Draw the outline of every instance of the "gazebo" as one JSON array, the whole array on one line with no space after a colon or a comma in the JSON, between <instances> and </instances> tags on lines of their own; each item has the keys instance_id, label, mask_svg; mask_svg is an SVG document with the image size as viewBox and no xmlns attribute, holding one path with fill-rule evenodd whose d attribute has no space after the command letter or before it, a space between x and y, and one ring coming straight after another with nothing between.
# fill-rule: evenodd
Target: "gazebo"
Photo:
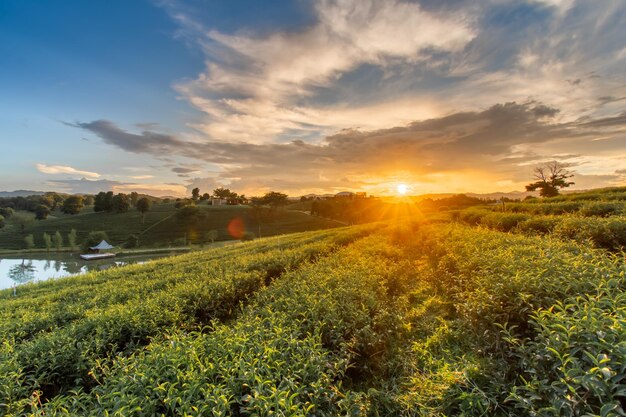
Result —
<instances>
[{"instance_id":1,"label":"gazebo","mask_svg":"<svg viewBox=\"0 0 626 417\"><path fill-rule=\"evenodd\" d=\"M106 240L102 240L98 245L89 248L94 253L100 253L100 251L105 250L110 250L114 248L113 246L109 244Z\"/></svg>"},{"instance_id":2,"label":"gazebo","mask_svg":"<svg viewBox=\"0 0 626 417\"><path fill-rule=\"evenodd\" d=\"M110 250L114 248L114 247L104 240L103 240L97 245L89 248L90 252L89 254L81 254L80 257L85 260L94 260L110 258L115 257L115 253L100 252L103 251Z\"/></svg>"}]
</instances>

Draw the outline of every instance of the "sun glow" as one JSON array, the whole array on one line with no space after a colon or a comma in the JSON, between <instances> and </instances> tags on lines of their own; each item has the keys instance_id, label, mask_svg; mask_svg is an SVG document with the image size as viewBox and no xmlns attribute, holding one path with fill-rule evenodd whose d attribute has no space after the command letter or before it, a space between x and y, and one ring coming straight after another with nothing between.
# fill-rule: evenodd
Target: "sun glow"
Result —
<instances>
[{"instance_id":1,"label":"sun glow","mask_svg":"<svg viewBox=\"0 0 626 417\"><path fill-rule=\"evenodd\" d=\"M405 184L398 184L396 188L399 195L404 195L407 193L408 189L407 185Z\"/></svg>"}]
</instances>

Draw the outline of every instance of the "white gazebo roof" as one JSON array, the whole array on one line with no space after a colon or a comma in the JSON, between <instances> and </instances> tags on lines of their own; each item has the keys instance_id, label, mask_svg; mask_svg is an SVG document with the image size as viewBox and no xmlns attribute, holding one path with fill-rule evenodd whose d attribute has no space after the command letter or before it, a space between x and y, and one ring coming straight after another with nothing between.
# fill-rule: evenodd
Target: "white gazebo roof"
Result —
<instances>
[{"instance_id":1,"label":"white gazebo roof","mask_svg":"<svg viewBox=\"0 0 626 417\"><path fill-rule=\"evenodd\" d=\"M103 239L99 244L93 247L90 247L91 250L109 250L115 248Z\"/></svg>"}]
</instances>

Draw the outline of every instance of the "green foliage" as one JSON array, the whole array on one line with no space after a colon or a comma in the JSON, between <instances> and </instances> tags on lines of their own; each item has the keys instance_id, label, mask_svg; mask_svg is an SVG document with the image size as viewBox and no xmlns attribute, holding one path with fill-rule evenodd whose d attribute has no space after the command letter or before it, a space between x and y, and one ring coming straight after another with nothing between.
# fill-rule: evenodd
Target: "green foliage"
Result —
<instances>
[{"instance_id":1,"label":"green foliage","mask_svg":"<svg viewBox=\"0 0 626 417\"><path fill-rule=\"evenodd\" d=\"M44 232L43 235L43 239L46 250L48 252L51 250L52 246L52 239L50 235L48 233Z\"/></svg>"},{"instance_id":2,"label":"green foliage","mask_svg":"<svg viewBox=\"0 0 626 417\"><path fill-rule=\"evenodd\" d=\"M136 201L136 209L141 213L141 217L142 223L143 224L145 220L145 213L149 211L151 207L152 203L147 197L143 197Z\"/></svg>"},{"instance_id":3,"label":"green foliage","mask_svg":"<svg viewBox=\"0 0 626 417\"><path fill-rule=\"evenodd\" d=\"M71 230L68 234L68 243L71 249L73 250L77 248L77 233L75 229L71 229Z\"/></svg>"},{"instance_id":4,"label":"green foliage","mask_svg":"<svg viewBox=\"0 0 626 417\"><path fill-rule=\"evenodd\" d=\"M255 205L267 205L273 207L278 207L286 205L288 203L288 199L286 194L272 191L267 193L262 197L258 198L253 198Z\"/></svg>"},{"instance_id":5,"label":"green foliage","mask_svg":"<svg viewBox=\"0 0 626 417\"><path fill-rule=\"evenodd\" d=\"M35 222L31 213L17 212L18 217L25 216L27 220L23 231L20 225L7 218L7 227L0 234L0 247L4 249L22 249L24 235L32 233L35 237L41 237L44 232L53 233L58 229L65 239L72 229L76 230L78 244L82 243L91 230L105 230L113 242L124 242L131 233L141 235L142 247L162 247L189 230L186 225L177 221L176 210L172 204L153 204L149 211L143 214L144 221L142 224L142 214L137 210L130 210L126 213L106 212L94 212L83 210L79 215L62 215L57 212L45 221ZM256 224L253 218L250 206L209 206L203 205L198 207L205 216L195 227L198 237L209 230L218 230L220 239L231 239L227 229L229 222L235 217L243 218L245 224L255 228ZM297 212L285 210L276 210L274 223L264 223L263 236L323 229L340 226L338 223Z\"/></svg>"},{"instance_id":6,"label":"green foliage","mask_svg":"<svg viewBox=\"0 0 626 417\"><path fill-rule=\"evenodd\" d=\"M74 215L80 213L84 206L84 201L82 196L70 196L64 200L61 210L63 213L70 214Z\"/></svg>"},{"instance_id":7,"label":"green foliage","mask_svg":"<svg viewBox=\"0 0 626 417\"><path fill-rule=\"evenodd\" d=\"M7 207L0 207L0 216L5 217L3 218L8 218L12 216L15 213L13 208Z\"/></svg>"},{"instance_id":8,"label":"green foliage","mask_svg":"<svg viewBox=\"0 0 626 417\"><path fill-rule=\"evenodd\" d=\"M58 231L57 231L54 236L53 241L54 239L54 244L57 251L59 251L62 249L63 245L63 239L61 233Z\"/></svg>"},{"instance_id":9,"label":"green foliage","mask_svg":"<svg viewBox=\"0 0 626 417\"><path fill-rule=\"evenodd\" d=\"M206 231L203 237L205 242L211 241L210 242L212 243L216 242L215 241L219 236L219 232L216 230L211 230L207 232Z\"/></svg>"},{"instance_id":10,"label":"green foliage","mask_svg":"<svg viewBox=\"0 0 626 417\"><path fill-rule=\"evenodd\" d=\"M30 234L24 237L24 244L26 249L30 249L34 248L35 244L34 242L34 238L32 234Z\"/></svg>"},{"instance_id":11,"label":"green foliage","mask_svg":"<svg viewBox=\"0 0 626 417\"><path fill-rule=\"evenodd\" d=\"M516 227L521 223L529 219L529 215L518 213L490 213L480 219L480 223L490 228L504 232L508 232L512 230Z\"/></svg>"},{"instance_id":12,"label":"green foliage","mask_svg":"<svg viewBox=\"0 0 626 417\"><path fill-rule=\"evenodd\" d=\"M241 237L241 240L244 241L250 241L255 239L256 237L256 235L254 233L250 232L244 232Z\"/></svg>"},{"instance_id":13,"label":"green foliage","mask_svg":"<svg viewBox=\"0 0 626 417\"><path fill-rule=\"evenodd\" d=\"M139 244L140 240L138 235L134 234L131 234L127 239L124 245L127 248L135 248L139 246Z\"/></svg>"},{"instance_id":14,"label":"green foliage","mask_svg":"<svg viewBox=\"0 0 626 417\"><path fill-rule=\"evenodd\" d=\"M31 390L40 389L47 398L69 390L91 387L99 364L116 354L130 354L169 328L192 330L201 329L216 320L230 318L239 313L240 303L244 303L257 291L277 279L287 271L293 270L310 261L325 256L335 247L335 241L340 240L345 244L361 236L363 231L352 230L344 232L322 233L284 239L267 239L261 242L180 256L174 260L169 259L99 273L47 282L24 288L19 299L0 302L0 337L13 337L14 354L24 377L18 380L9 380L0 375L0 386L7 384L26 385Z\"/></svg>"},{"instance_id":15,"label":"green foliage","mask_svg":"<svg viewBox=\"0 0 626 417\"><path fill-rule=\"evenodd\" d=\"M128 211L131 205L130 197L125 194L119 193L112 198L111 201L112 210L119 213L124 213Z\"/></svg>"},{"instance_id":16,"label":"green foliage","mask_svg":"<svg viewBox=\"0 0 626 417\"><path fill-rule=\"evenodd\" d=\"M509 341L520 363L522 375L518 384L513 388L510 399L514 402L517 409L531 415L543 414L556 415L626 415L624 404L626 397L626 296L622 289L624 273L618 277L602 281L594 293L570 298L547 309L543 309L534 314L531 322L536 336L532 339L520 339L509 335Z\"/></svg>"},{"instance_id":17,"label":"green foliage","mask_svg":"<svg viewBox=\"0 0 626 417\"><path fill-rule=\"evenodd\" d=\"M619 250L626 247L626 218L619 216L614 216L607 218L579 218L573 217L565 218L554 228L554 234L558 236L575 240L581 242L589 242L596 247L613 250Z\"/></svg>"},{"instance_id":18,"label":"green foliage","mask_svg":"<svg viewBox=\"0 0 626 417\"><path fill-rule=\"evenodd\" d=\"M47 219L50 213L50 210L48 206L44 205L39 205L35 210L35 218L38 220L43 220Z\"/></svg>"},{"instance_id":19,"label":"green foliage","mask_svg":"<svg viewBox=\"0 0 626 417\"><path fill-rule=\"evenodd\" d=\"M580 214L587 217L594 216L606 217L614 215L626 214L623 202L622 204L614 202L590 202L582 206L580 210Z\"/></svg>"},{"instance_id":20,"label":"green foliage","mask_svg":"<svg viewBox=\"0 0 626 417\"><path fill-rule=\"evenodd\" d=\"M5 219L1 214L0 216L0 229L4 227L5 225Z\"/></svg>"},{"instance_id":21,"label":"green foliage","mask_svg":"<svg viewBox=\"0 0 626 417\"><path fill-rule=\"evenodd\" d=\"M458 220L488 227L470 227L458 224L424 224L413 219L264 239L91 274L24 286L18 298L0 291L0 338L7 340L0 349L0 412L11 415L189 415L400 416L621 415L625 396L626 342L626 271L621 257L590 247L588 239L566 238L558 229L569 220L618 225L620 217L547 216L473 209L457 212Z\"/></svg>"}]
</instances>

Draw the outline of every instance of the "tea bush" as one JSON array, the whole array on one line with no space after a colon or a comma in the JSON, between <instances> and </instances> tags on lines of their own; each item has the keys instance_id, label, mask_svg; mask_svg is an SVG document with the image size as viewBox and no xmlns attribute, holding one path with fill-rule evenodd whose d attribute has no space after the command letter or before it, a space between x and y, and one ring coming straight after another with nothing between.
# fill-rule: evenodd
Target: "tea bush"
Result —
<instances>
[{"instance_id":1,"label":"tea bush","mask_svg":"<svg viewBox=\"0 0 626 417\"><path fill-rule=\"evenodd\" d=\"M593 248L591 225L619 232L623 217L534 216L530 214L473 209L458 212L458 219L489 227L405 221L267 239L116 270L28 286L17 299L0 292L0 333L6 341L0 348L0 411L7 415L136 416L150 415L295 416L444 416L622 415L626 393L625 268L621 255Z\"/></svg>"}]
</instances>

